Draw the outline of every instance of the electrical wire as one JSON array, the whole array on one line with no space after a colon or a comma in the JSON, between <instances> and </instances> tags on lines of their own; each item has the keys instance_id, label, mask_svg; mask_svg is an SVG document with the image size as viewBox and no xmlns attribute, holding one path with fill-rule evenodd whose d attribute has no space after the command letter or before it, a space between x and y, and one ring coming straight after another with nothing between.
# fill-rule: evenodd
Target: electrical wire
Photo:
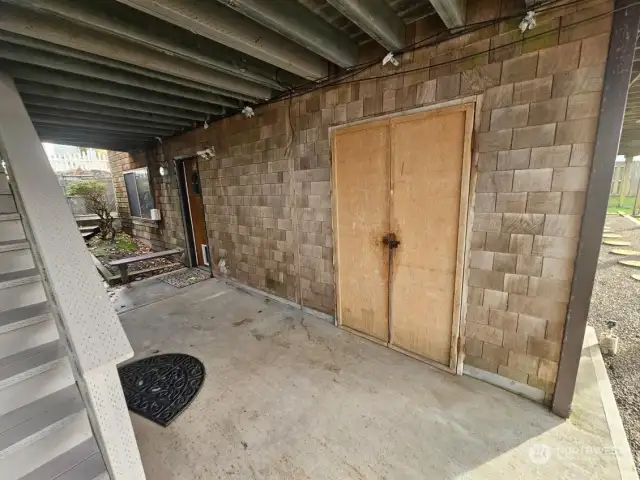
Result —
<instances>
[{"instance_id":1,"label":"electrical wire","mask_svg":"<svg viewBox=\"0 0 640 480\"><path fill-rule=\"evenodd\" d=\"M396 71L381 75L371 76L361 80L342 81L345 79L350 78L362 71L359 71L345 76L333 82L326 84L318 85L314 88L307 90L298 92L292 96L297 97L314 91L323 88L345 85L357 82L382 79L413 73L438 67L442 67L457 63L483 55L512 46L543 36L577 27L581 24L609 15L614 12L608 12L596 15L579 21L567 26L560 26L553 30L546 31L510 42L489 48L485 50L451 60L441 62L411 69ZM635 3L621 8L616 11L631 7L640 3L640 1ZM271 103L270 101L264 104Z\"/></svg>"},{"instance_id":2,"label":"electrical wire","mask_svg":"<svg viewBox=\"0 0 640 480\"><path fill-rule=\"evenodd\" d=\"M531 40L555 32L560 33L590 21L607 16L619 11L627 9L640 4L640 0L620 8L580 20L570 25L562 26L561 24L555 29L528 36L523 36L517 40L468 55L463 57L411 69L394 71L387 74L379 75L356 80L349 80L372 66L380 64L381 59L373 60L351 67L335 78L330 74L322 78L296 87L286 86L277 80L279 84L288 90L268 100L255 104L256 108L282 100L286 96L289 102L289 114L292 99L322 89L364 81L383 79L417 72L437 67L442 67L457 63ZM462 27L441 31L404 48L397 54L402 54L429 47L508 20L522 17L527 10L519 13L490 20L467 25ZM565 3L561 0L550 0L529 10L541 13L569 7L583 2L585 0L576 0ZM236 115L240 112L230 112L219 119ZM450 34L445 38L436 38L444 34ZM293 142L293 131L289 144ZM427 41L433 42L428 44L422 44ZM290 126L292 127L290 116Z\"/></svg>"}]
</instances>

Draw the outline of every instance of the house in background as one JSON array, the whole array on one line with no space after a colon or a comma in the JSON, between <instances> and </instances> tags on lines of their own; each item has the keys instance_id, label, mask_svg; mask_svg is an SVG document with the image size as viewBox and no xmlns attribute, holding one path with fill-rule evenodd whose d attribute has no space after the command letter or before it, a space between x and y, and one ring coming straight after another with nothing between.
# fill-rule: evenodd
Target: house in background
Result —
<instances>
[{"instance_id":1,"label":"house in background","mask_svg":"<svg viewBox=\"0 0 640 480\"><path fill-rule=\"evenodd\" d=\"M89 148L83 148L61 145L57 145L45 143L43 146L51 164L54 172L67 172L75 170L93 171L109 171L108 153L104 150Z\"/></svg>"},{"instance_id":2,"label":"house in background","mask_svg":"<svg viewBox=\"0 0 640 480\"><path fill-rule=\"evenodd\" d=\"M619 142L640 17L640 6L632 2L604 0L542 4L530 29L525 1L332 0L291 2L286 13L267 2L100 1L83 4L0 0L0 150L8 178L0 176L0 414L0 470L7 479L40 477L80 451L98 478L140 479L144 474L115 367L133 353L88 255L40 141L107 149L123 228L157 248L184 247L190 266L209 266L216 273L289 301L351 332L456 375L468 374L546 405L563 418L570 412L611 179Z\"/></svg>"}]
</instances>

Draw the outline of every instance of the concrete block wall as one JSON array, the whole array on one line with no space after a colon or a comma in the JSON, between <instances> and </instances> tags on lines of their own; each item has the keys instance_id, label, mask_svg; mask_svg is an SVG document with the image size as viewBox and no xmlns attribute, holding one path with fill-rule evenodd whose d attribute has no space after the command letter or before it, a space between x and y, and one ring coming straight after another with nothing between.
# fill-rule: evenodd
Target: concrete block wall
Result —
<instances>
[{"instance_id":1,"label":"concrete block wall","mask_svg":"<svg viewBox=\"0 0 640 480\"><path fill-rule=\"evenodd\" d=\"M468 311L463 329L467 364L538 389L549 400L553 394L578 236L593 149L609 39L613 1L589 0L538 13L536 29L520 35L519 17L483 26L462 36L401 55L399 69L377 63L351 78L355 81L256 108L256 117L248 119L235 115L167 142L165 153L168 158L215 146L216 159L199 160L209 241L214 262L224 257L229 265L229 275L248 284L329 314L335 310L332 231L330 127L471 95L483 94L480 128L475 133L474 151L477 161L468 278ZM510 15L520 2L482 0L469 3L468 23L476 23ZM408 44L420 41L434 34L428 19L408 26ZM386 53L372 44L362 50L361 60L381 58ZM159 235L166 241L184 236L166 226ZM164 208L179 212L171 192ZM139 165L139 157L118 161L131 167Z\"/></svg>"}]
</instances>

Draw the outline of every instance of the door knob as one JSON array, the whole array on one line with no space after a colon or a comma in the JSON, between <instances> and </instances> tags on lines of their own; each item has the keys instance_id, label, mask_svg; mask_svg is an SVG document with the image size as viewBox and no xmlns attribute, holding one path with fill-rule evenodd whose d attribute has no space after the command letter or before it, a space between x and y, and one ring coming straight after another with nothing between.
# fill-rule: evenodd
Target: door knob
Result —
<instances>
[{"instance_id":1,"label":"door knob","mask_svg":"<svg viewBox=\"0 0 640 480\"><path fill-rule=\"evenodd\" d=\"M391 249L395 249L396 248L400 245L400 241L398 240L397 239L395 233L390 233L384 236L383 236L382 240L383 244L387 246Z\"/></svg>"}]
</instances>

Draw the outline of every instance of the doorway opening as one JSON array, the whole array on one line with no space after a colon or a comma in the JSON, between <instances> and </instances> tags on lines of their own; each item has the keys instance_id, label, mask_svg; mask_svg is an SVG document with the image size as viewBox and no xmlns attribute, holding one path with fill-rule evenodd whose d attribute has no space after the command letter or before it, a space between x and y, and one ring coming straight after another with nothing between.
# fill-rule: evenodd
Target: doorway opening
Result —
<instances>
[{"instance_id":1,"label":"doorway opening","mask_svg":"<svg viewBox=\"0 0 640 480\"><path fill-rule=\"evenodd\" d=\"M205 267L211 271L210 252L207 237L206 223L202 195L202 188L196 155L182 158L178 157L174 159L176 173L180 195L181 212L184 222L187 256L190 267Z\"/></svg>"}]
</instances>

